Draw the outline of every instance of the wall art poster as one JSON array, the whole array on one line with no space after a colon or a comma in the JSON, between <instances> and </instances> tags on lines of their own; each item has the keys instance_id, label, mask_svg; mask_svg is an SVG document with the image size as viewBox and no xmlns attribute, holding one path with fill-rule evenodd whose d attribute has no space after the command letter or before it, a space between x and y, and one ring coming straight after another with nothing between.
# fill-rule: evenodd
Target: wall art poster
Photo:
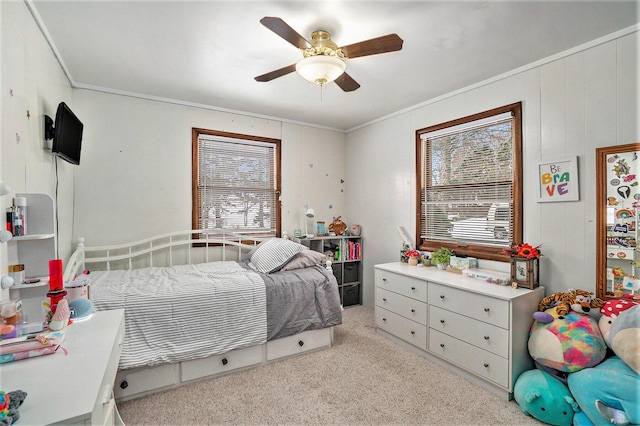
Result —
<instances>
[{"instance_id":1,"label":"wall art poster","mask_svg":"<svg viewBox=\"0 0 640 426\"><path fill-rule=\"evenodd\" d=\"M577 157L571 157L553 161L549 161L538 164L538 193L537 202L543 202L579 201L579 185L577 161Z\"/></svg>"}]
</instances>

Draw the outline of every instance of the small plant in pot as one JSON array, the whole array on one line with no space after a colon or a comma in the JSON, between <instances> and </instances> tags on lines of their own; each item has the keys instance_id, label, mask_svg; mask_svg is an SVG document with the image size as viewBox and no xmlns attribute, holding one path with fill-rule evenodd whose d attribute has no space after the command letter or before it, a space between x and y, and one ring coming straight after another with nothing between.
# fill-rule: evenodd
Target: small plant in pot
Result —
<instances>
[{"instance_id":1,"label":"small plant in pot","mask_svg":"<svg viewBox=\"0 0 640 426\"><path fill-rule=\"evenodd\" d=\"M453 251L445 247L441 247L435 251L431 254L431 262L437 265L438 269L446 269L446 266L449 264L451 255L453 255Z\"/></svg>"}]
</instances>

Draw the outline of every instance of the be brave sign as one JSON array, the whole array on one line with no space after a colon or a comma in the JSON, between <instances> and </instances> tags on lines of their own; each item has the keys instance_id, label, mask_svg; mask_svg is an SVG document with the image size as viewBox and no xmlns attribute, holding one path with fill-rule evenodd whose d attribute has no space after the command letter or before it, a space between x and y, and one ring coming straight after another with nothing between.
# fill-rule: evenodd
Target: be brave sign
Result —
<instances>
[{"instance_id":1,"label":"be brave sign","mask_svg":"<svg viewBox=\"0 0 640 426\"><path fill-rule=\"evenodd\" d=\"M571 157L538 164L538 202L551 202L574 201L579 200L579 195L577 157Z\"/></svg>"}]
</instances>

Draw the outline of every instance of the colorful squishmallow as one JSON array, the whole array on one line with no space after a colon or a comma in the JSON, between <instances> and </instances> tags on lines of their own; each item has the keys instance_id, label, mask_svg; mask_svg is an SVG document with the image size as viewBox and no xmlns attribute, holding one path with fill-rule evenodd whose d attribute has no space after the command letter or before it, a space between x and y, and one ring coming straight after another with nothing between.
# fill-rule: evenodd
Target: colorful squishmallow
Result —
<instances>
[{"instance_id":1,"label":"colorful squishmallow","mask_svg":"<svg viewBox=\"0 0 640 426\"><path fill-rule=\"evenodd\" d=\"M555 308L549 308L545 312L554 318L549 322L542 322L535 320L531 326L528 344L529 353L537 364L559 372L571 373L587 367L592 367L600 363L605 357L607 348L596 321L590 316L573 311L569 311L564 315L559 315Z\"/></svg>"}]
</instances>

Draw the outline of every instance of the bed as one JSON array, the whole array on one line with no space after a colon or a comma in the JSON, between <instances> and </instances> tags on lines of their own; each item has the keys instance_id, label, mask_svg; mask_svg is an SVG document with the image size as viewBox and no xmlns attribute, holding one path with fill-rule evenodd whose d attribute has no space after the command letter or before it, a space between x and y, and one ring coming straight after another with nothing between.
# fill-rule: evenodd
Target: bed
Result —
<instances>
[{"instance_id":1,"label":"bed","mask_svg":"<svg viewBox=\"0 0 640 426\"><path fill-rule=\"evenodd\" d=\"M331 346L333 338L333 327L342 323L342 317L337 282L330 269L323 265L323 255L294 242L278 238L258 238L206 230L192 230L166 234L128 244L87 248L81 238L76 250L69 259L64 275L65 282L89 281L89 296L97 310L125 308L125 334L114 391L117 400L126 400L201 379L218 375Z\"/></svg>"}]
</instances>

